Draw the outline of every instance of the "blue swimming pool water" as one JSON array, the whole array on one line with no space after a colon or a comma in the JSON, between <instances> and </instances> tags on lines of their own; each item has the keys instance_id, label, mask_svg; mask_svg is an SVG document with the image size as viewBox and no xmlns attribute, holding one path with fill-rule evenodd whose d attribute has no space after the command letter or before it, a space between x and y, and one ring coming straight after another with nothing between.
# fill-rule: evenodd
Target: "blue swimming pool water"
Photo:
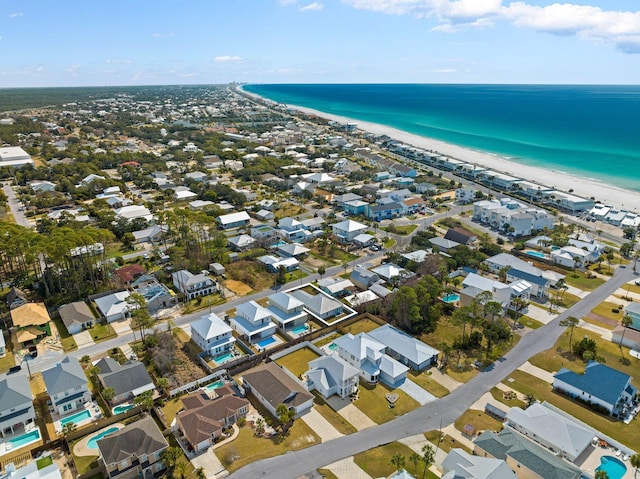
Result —
<instances>
[{"instance_id":1,"label":"blue swimming pool water","mask_svg":"<svg viewBox=\"0 0 640 479\"><path fill-rule=\"evenodd\" d=\"M605 471L610 479L621 479L626 474L627 469L623 462L616 458L612 456L602 456L601 459L601 465L595 471Z\"/></svg>"},{"instance_id":2,"label":"blue swimming pool water","mask_svg":"<svg viewBox=\"0 0 640 479\"><path fill-rule=\"evenodd\" d=\"M60 421L61 426L63 426L68 423L73 422L77 424L81 421L92 418L91 417L91 413L86 409L82 411L65 418L61 420Z\"/></svg>"},{"instance_id":3,"label":"blue swimming pool water","mask_svg":"<svg viewBox=\"0 0 640 479\"><path fill-rule=\"evenodd\" d=\"M256 344L262 348L265 348L276 341L273 337L269 337L257 342Z\"/></svg>"},{"instance_id":4,"label":"blue swimming pool water","mask_svg":"<svg viewBox=\"0 0 640 479\"><path fill-rule=\"evenodd\" d=\"M115 427L110 427L110 428L92 437L88 440L87 447L91 449L97 449L97 441L119 430L119 428Z\"/></svg>"},{"instance_id":5,"label":"blue swimming pool water","mask_svg":"<svg viewBox=\"0 0 640 479\"><path fill-rule=\"evenodd\" d=\"M332 342L332 343L329 344L328 348L333 351L334 349L335 351L338 347L338 345L336 345L336 344Z\"/></svg>"},{"instance_id":6,"label":"blue swimming pool water","mask_svg":"<svg viewBox=\"0 0 640 479\"><path fill-rule=\"evenodd\" d=\"M445 295L442 299L443 302L447 303L451 303L459 301L460 297L459 294L447 294L449 295Z\"/></svg>"},{"instance_id":7,"label":"blue swimming pool water","mask_svg":"<svg viewBox=\"0 0 640 479\"><path fill-rule=\"evenodd\" d=\"M34 430L29 432L15 438L11 439L8 441L12 446L13 449L18 448L36 441L41 438L39 429Z\"/></svg>"},{"instance_id":8,"label":"blue swimming pool water","mask_svg":"<svg viewBox=\"0 0 640 479\"><path fill-rule=\"evenodd\" d=\"M221 364L229 361L233 359L234 357L232 353L225 353L225 354L218 356L217 356L213 359L216 364Z\"/></svg>"},{"instance_id":9,"label":"blue swimming pool water","mask_svg":"<svg viewBox=\"0 0 640 479\"><path fill-rule=\"evenodd\" d=\"M541 252L535 251L529 250L531 251L526 251L526 254L531 256L539 258L546 259L546 255L545 254Z\"/></svg>"},{"instance_id":10,"label":"blue swimming pool water","mask_svg":"<svg viewBox=\"0 0 640 479\"><path fill-rule=\"evenodd\" d=\"M209 391L212 391L223 386L224 386L224 381L220 380L210 384L205 388Z\"/></svg>"},{"instance_id":11,"label":"blue swimming pool water","mask_svg":"<svg viewBox=\"0 0 640 479\"><path fill-rule=\"evenodd\" d=\"M306 333L308 330L308 328L306 324L301 325L297 326L290 331L295 334L299 334Z\"/></svg>"},{"instance_id":12,"label":"blue swimming pool water","mask_svg":"<svg viewBox=\"0 0 640 479\"><path fill-rule=\"evenodd\" d=\"M115 415L123 413L128 411L134 407L135 406L131 404L128 404L124 405L120 405L113 408L113 414Z\"/></svg>"}]
</instances>

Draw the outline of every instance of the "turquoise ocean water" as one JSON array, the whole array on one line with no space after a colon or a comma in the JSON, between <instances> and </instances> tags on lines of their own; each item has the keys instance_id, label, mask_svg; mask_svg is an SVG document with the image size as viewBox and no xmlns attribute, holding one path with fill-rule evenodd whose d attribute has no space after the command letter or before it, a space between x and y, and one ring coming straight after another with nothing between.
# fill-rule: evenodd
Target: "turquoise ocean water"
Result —
<instances>
[{"instance_id":1,"label":"turquoise ocean water","mask_svg":"<svg viewBox=\"0 0 640 479\"><path fill-rule=\"evenodd\" d=\"M640 191L640 86L488 85L400 84L317 84L295 85L243 85L245 90L277 102L302 106L354 119L386 125L411 133L502 156L512 161L594 179L623 188Z\"/></svg>"}]
</instances>

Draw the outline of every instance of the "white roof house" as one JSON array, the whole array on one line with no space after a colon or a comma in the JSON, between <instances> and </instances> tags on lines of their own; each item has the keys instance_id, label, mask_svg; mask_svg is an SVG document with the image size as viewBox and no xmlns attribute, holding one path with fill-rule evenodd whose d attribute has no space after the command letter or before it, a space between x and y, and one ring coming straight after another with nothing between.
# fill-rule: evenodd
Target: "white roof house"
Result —
<instances>
[{"instance_id":1,"label":"white roof house","mask_svg":"<svg viewBox=\"0 0 640 479\"><path fill-rule=\"evenodd\" d=\"M304 303L306 309L313 315L324 320L337 316L343 312L344 304L322 293L312 295L302 290L296 290L291 294L299 300Z\"/></svg>"},{"instance_id":2,"label":"white roof house","mask_svg":"<svg viewBox=\"0 0 640 479\"><path fill-rule=\"evenodd\" d=\"M26 165L34 165L34 161L28 153L20 147L12 146L4 146L0 148L0 167L20 167Z\"/></svg>"},{"instance_id":3,"label":"white roof house","mask_svg":"<svg viewBox=\"0 0 640 479\"><path fill-rule=\"evenodd\" d=\"M192 338L197 345L202 349L212 354L218 354L225 350L231 349L236 341L232 334L232 328L214 313L210 313L191 323L191 328Z\"/></svg>"},{"instance_id":4,"label":"white roof house","mask_svg":"<svg viewBox=\"0 0 640 479\"><path fill-rule=\"evenodd\" d=\"M408 271L396 265L391 263L387 263L379 266L370 270L381 278L387 281L397 277L401 277L407 274Z\"/></svg>"},{"instance_id":5,"label":"white roof house","mask_svg":"<svg viewBox=\"0 0 640 479\"><path fill-rule=\"evenodd\" d=\"M122 218L128 220L132 220L138 218L143 218L148 221L150 221L154 218L149 209L144 206L140 205L130 205L115 210L116 220Z\"/></svg>"},{"instance_id":6,"label":"white roof house","mask_svg":"<svg viewBox=\"0 0 640 479\"><path fill-rule=\"evenodd\" d=\"M95 299L98 311L105 317L108 322L124 319L129 316L132 309L134 309L132 304L128 303L127 300L130 295L129 291L122 291Z\"/></svg>"},{"instance_id":7,"label":"white roof house","mask_svg":"<svg viewBox=\"0 0 640 479\"><path fill-rule=\"evenodd\" d=\"M230 319L231 327L247 338L251 342L267 337L275 333L276 325L271 321L272 317L272 313L267 309L263 307L254 301L250 301L236 306L236 316Z\"/></svg>"},{"instance_id":8,"label":"white roof house","mask_svg":"<svg viewBox=\"0 0 640 479\"><path fill-rule=\"evenodd\" d=\"M344 299L352 306L355 307L368 302L373 301L379 298L374 292L369 290L365 290L345 297Z\"/></svg>"},{"instance_id":9,"label":"white roof house","mask_svg":"<svg viewBox=\"0 0 640 479\"><path fill-rule=\"evenodd\" d=\"M332 356L322 356L309 362L309 369L307 372L307 383L310 390L316 389L325 397L329 397L334 394L344 398L353 393L357 388L358 380L360 372L357 368L349 364L338 356L330 355Z\"/></svg>"},{"instance_id":10,"label":"white roof house","mask_svg":"<svg viewBox=\"0 0 640 479\"><path fill-rule=\"evenodd\" d=\"M350 242L354 240L358 235L367 231L367 226L361 223L351 220L347 220L331 225L333 235L337 237L341 242Z\"/></svg>"},{"instance_id":11,"label":"white roof house","mask_svg":"<svg viewBox=\"0 0 640 479\"><path fill-rule=\"evenodd\" d=\"M464 449L454 448L448 454L442 463L443 474L442 479L515 479L518 478L504 460L468 454Z\"/></svg>"},{"instance_id":12,"label":"white roof house","mask_svg":"<svg viewBox=\"0 0 640 479\"><path fill-rule=\"evenodd\" d=\"M230 228L238 227L249 223L250 219L249 214L245 211L234 213L218 216L217 220L221 227L225 229Z\"/></svg>"},{"instance_id":13,"label":"white roof house","mask_svg":"<svg viewBox=\"0 0 640 479\"><path fill-rule=\"evenodd\" d=\"M269 296L267 308L272 314L272 319L284 328L296 326L301 324L307 320L307 312L305 311L303 302L286 292L279 292Z\"/></svg>"},{"instance_id":14,"label":"white roof house","mask_svg":"<svg viewBox=\"0 0 640 479\"><path fill-rule=\"evenodd\" d=\"M413 337L387 324L368 332L369 336L387 346L386 353L412 368L416 370L421 370L436 363L440 352L436 349Z\"/></svg>"}]
</instances>

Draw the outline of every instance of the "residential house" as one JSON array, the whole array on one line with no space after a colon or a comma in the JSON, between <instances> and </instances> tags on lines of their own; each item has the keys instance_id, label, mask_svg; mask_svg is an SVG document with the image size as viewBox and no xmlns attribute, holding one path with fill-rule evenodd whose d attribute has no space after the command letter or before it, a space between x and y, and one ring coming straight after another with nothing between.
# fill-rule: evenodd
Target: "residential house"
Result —
<instances>
[{"instance_id":1,"label":"residential house","mask_svg":"<svg viewBox=\"0 0 640 479\"><path fill-rule=\"evenodd\" d=\"M218 225L223 229L230 229L239 228L248 225L250 222L250 215L245 211L241 211L243 212L234 213L218 216L217 219Z\"/></svg>"},{"instance_id":2,"label":"residential house","mask_svg":"<svg viewBox=\"0 0 640 479\"><path fill-rule=\"evenodd\" d=\"M554 376L553 385L554 390L586 403L596 405L607 411L610 415L624 417L633 409L632 402L637 399L638 389L631 384L631 376L595 361L589 361L582 375L562 367Z\"/></svg>"},{"instance_id":3,"label":"residential house","mask_svg":"<svg viewBox=\"0 0 640 479\"><path fill-rule=\"evenodd\" d=\"M223 431L233 426L240 417L245 417L248 412L250 402L246 399L235 395L230 387L215 389L216 397L212 398L205 392L199 391L182 398L185 409L176 415L176 426L196 454L204 452L218 440L223 437Z\"/></svg>"},{"instance_id":4,"label":"residential house","mask_svg":"<svg viewBox=\"0 0 640 479\"><path fill-rule=\"evenodd\" d=\"M289 330L306 323L308 315L304 308L304 303L287 292L279 292L269 296L267 308L272 314L272 319L278 326L284 330Z\"/></svg>"},{"instance_id":5,"label":"residential house","mask_svg":"<svg viewBox=\"0 0 640 479\"><path fill-rule=\"evenodd\" d=\"M272 244L278 233L276 229L271 226L267 225L259 225L251 228L250 232L250 236L258 241L258 244L262 246L267 246Z\"/></svg>"},{"instance_id":6,"label":"residential house","mask_svg":"<svg viewBox=\"0 0 640 479\"><path fill-rule=\"evenodd\" d=\"M475 456L499 459L506 462L518 479L580 479L583 473L579 468L560 458L516 432L511 428L506 428L497 433L487 430L475 439L473 452Z\"/></svg>"},{"instance_id":7,"label":"residential house","mask_svg":"<svg viewBox=\"0 0 640 479\"><path fill-rule=\"evenodd\" d=\"M354 200L343 203L343 209L345 213L352 215L362 215L366 214L367 209L370 205L366 202L361 200Z\"/></svg>"},{"instance_id":8,"label":"residential house","mask_svg":"<svg viewBox=\"0 0 640 479\"><path fill-rule=\"evenodd\" d=\"M360 370L346 362L338 356L331 355L318 357L308 363L309 370L306 372L307 384L309 391L317 390L323 397L328 398L333 395L336 394L343 399L356 392L358 388Z\"/></svg>"},{"instance_id":9,"label":"residential house","mask_svg":"<svg viewBox=\"0 0 640 479\"><path fill-rule=\"evenodd\" d=\"M367 230L367 226L363 224L350 220L346 220L332 225L331 224L333 236L337 238L339 242L344 243L348 243L352 242L355 237L362 233L365 233Z\"/></svg>"},{"instance_id":10,"label":"residential house","mask_svg":"<svg viewBox=\"0 0 640 479\"><path fill-rule=\"evenodd\" d=\"M339 195L336 195L333 199L333 203L340 208L345 209L345 204L354 201L359 201L363 199L363 197L357 194L350 192Z\"/></svg>"},{"instance_id":11,"label":"residential house","mask_svg":"<svg viewBox=\"0 0 640 479\"><path fill-rule=\"evenodd\" d=\"M130 221L134 219L141 218L151 222L154 218L150 211L145 206L139 205L131 205L120 208L115 210L115 219L117 220L121 219L125 220Z\"/></svg>"},{"instance_id":12,"label":"residential house","mask_svg":"<svg viewBox=\"0 0 640 479\"><path fill-rule=\"evenodd\" d=\"M249 235L242 234L228 239L228 244L231 249L238 252L248 251L250 249L257 246L257 241Z\"/></svg>"},{"instance_id":13,"label":"residential house","mask_svg":"<svg viewBox=\"0 0 640 479\"><path fill-rule=\"evenodd\" d=\"M380 277L375 273L358 265L354 267L350 275L350 279L354 285L361 289L368 289L371 285L380 281Z\"/></svg>"},{"instance_id":14,"label":"residential house","mask_svg":"<svg viewBox=\"0 0 640 479\"><path fill-rule=\"evenodd\" d=\"M159 281L153 276L148 275L144 275L137 278L131 285L134 292L141 295L145 300L147 308L150 313L154 313L159 310L171 307L177 305L177 299L176 294L172 291L164 284Z\"/></svg>"},{"instance_id":15,"label":"residential house","mask_svg":"<svg viewBox=\"0 0 640 479\"><path fill-rule=\"evenodd\" d=\"M250 343L254 343L260 340L273 335L276 331L276 325L271 321L272 317L271 312L254 301L250 301L236 306L236 316L230 319L230 324L232 328L247 339Z\"/></svg>"},{"instance_id":16,"label":"residential house","mask_svg":"<svg viewBox=\"0 0 640 479\"><path fill-rule=\"evenodd\" d=\"M512 407L507 414L506 421L507 425L539 444L571 462L575 462L586 451L591 452L590 444L594 436L593 430L585 427L579 423L570 419L566 414L560 414L547 404L535 402L525 409Z\"/></svg>"},{"instance_id":17,"label":"residential house","mask_svg":"<svg viewBox=\"0 0 640 479\"><path fill-rule=\"evenodd\" d=\"M274 219L275 218L275 214L271 211L264 209L262 209L255 213L256 220L257 219L260 221L269 221Z\"/></svg>"},{"instance_id":18,"label":"residential house","mask_svg":"<svg viewBox=\"0 0 640 479\"><path fill-rule=\"evenodd\" d=\"M279 220L278 225L278 233L283 240L290 242L304 242L312 238L311 233L304 227L300 221L290 217L286 217Z\"/></svg>"},{"instance_id":19,"label":"residential house","mask_svg":"<svg viewBox=\"0 0 640 479\"><path fill-rule=\"evenodd\" d=\"M5 465L4 469L4 473L1 477L4 479L62 479L62 475L58 465L55 461L50 463L33 460L30 461L22 467L18 468L11 462Z\"/></svg>"},{"instance_id":20,"label":"residential house","mask_svg":"<svg viewBox=\"0 0 640 479\"><path fill-rule=\"evenodd\" d=\"M350 280L341 278L330 277L320 279L317 283L319 288L326 293L331 296L336 298L345 296L351 293L351 291L355 286Z\"/></svg>"},{"instance_id":21,"label":"residential house","mask_svg":"<svg viewBox=\"0 0 640 479\"><path fill-rule=\"evenodd\" d=\"M507 253L500 253L484 261L491 271L497 274L504 271L506 282L511 283L523 280L527 281L531 286L530 296L542 299L546 298L548 294L548 288L552 285L556 283L565 276L541 270L530 263Z\"/></svg>"},{"instance_id":22,"label":"residential house","mask_svg":"<svg viewBox=\"0 0 640 479\"><path fill-rule=\"evenodd\" d=\"M311 250L308 248L297 243L290 243L278 246L278 250L277 251L280 256L287 258L294 258L300 260L304 258Z\"/></svg>"},{"instance_id":23,"label":"residential house","mask_svg":"<svg viewBox=\"0 0 640 479\"><path fill-rule=\"evenodd\" d=\"M422 371L427 368L437 364L440 351L437 350L410 335L399 330L388 324L386 324L369 332L368 335L375 340L386 346L385 353L405 365L416 371Z\"/></svg>"},{"instance_id":24,"label":"residential house","mask_svg":"<svg viewBox=\"0 0 640 479\"><path fill-rule=\"evenodd\" d=\"M476 188L472 187L465 187L461 188L457 188L455 191L455 200L463 204L467 204L473 202L476 198Z\"/></svg>"},{"instance_id":25,"label":"residential house","mask_svg":"<svg viewBox=\"0 0 640 479\"><path fill-rule=\"evenodd\" d=\"M25 165L34 165L34 161L28 153L20 147L16 146L0 146L0 168L5 167L14 168L21 167Z\"/></svg>"},{"instance_id":26,"label":"residential house","mask_svg":"<svg viewBox=\"0 0 640 479\"><path fill-rule=\"evenodd\" d=\"M23 291L16 287L12 286L9 291L6 297L6 303L9 310L14 309L27 303L28 299L26 295Z\"/></svg>"},{"instance_id":27,"label":"residential house","mask_svg":"<svg viewBox=\"0 0 640 479\"><path fill-rule=\"evenodd\" d=\"M180 270L172 274L172 279L174 286L190 300L202 296L206 296L212 294L216 291L216 283L207 274L203 273L193 274L187 270Z\"/></svg>"},{"instance_id":28,"label":"residential house","mask_svg":"<svg viewBox=\"0 0 640 479\"><path fill-rule=\"evenodd\" d=\"M632 301L624 305L624 310L625 314L631 318L631 324L629 327L635 330L640 331L640 303Z\"/></svg>"},{"instance_id":29,"label":"residential house","mask_svg":"<svg viewBox=\"0 0 640 479\"><path fill-rule=\"evenodd\" d=\"M388 283L392 283L399 280L410 277L415 275L413 273L392 263L386 263L370 270L374 273L380 278Z\"/></svg>"},{"instance_id":30,"label":"residential house","mask_svg":"<svg viewBox=\"0 0 640 479\"><path fill-rule=\"evenodd\" d=\"M337 348L336 350L339 357L348 363L360 370L360 376L370 384L374 384L381 381L392 388L399 387L405 380L409 368L384 353L386 346L365 333L360 333L354 337L350 332L333 341Z\"/></svg>"},{"instance_id":31,"label":"residential house","mask_svg":"<svg viewBox=\"0 0 640 479\"><path fill-rule=\"evenodd\" d=\"M305 219L301 221L302 227L313 234L313 236L317 236L319 232L322 233L324 227L325 221L321 216L316 216L318 217L313 217Z\"/></svg>"},{"instance_id":32,"label":"residential house","mask_svg":"<svg viewBox=\"0 0 640 479\"><path fill-rule=\"evenodd\" d=\"M129 302L130 292L128 291L121 291L98 298L95 299L96 306L98 311L105 319L109 323L130 317L132 309L135 309L135 305Z\"/></svg>"},{"instance_id":33,"label":"residential house","mask_svg":"<svg viewBox=\"0 0 640 479\"><path fill-rule=\"evenodd\" d=\"M455 448L450 450L442 463L442 479L516 479L517 477L504 460L473 455L460 448Z\"/></svg>"},{"instance_id":34,"label":"residential house","mask_svg":"<svg viewBox=\"0 0 640 479\"><path fill-rule=\"evenodd\" d=\"M17 330L16 335L17 342L24 347L36 344L40 340L45 337L51 335L50 322L50 317L44 303L26 303L10 311L12 322L14 326Z\"/></svg>"},{"instance_id":35,"label":"residential house","mask_svg":"<svg viewBox=\"0 0 640 479\"><path fill-rule=\"evenodd\" d=\"M312 295L302 290L297 290L292 292L292 296L304 303L306 310L312 315L325 321L340 315L344 309L344 304L323 293Z\"/></svg>"},{"instance_id":36,"label":"residential house","mask_svg":"<svg viewBox=\"0 0 640 479\"><path fill-rule=\"evenodd\" d=\"M196 211L203 210L214 205L214 202L207 200L201 200L197 199L199 200L194 200L190 202L189 201L189 206L190 210Z\"/></svg>"},{"instance_id":37,"label":"residential house","mask_svg":"<svg viewBox=\"0 0 640 479\"><path fill-rule=\"evenodd\" d=\"M61 306L58 310L60 317L68 331L72 335L77 334L93 326L96 320L96 319L92 311L84 301L79 301Z\"/></svg>"},{"instance_id":38,"label":"residential house","mask_svg":"<svg viewBox=\"0 0 640 479\"><path fill-rule=\"evenodd\" d=\"M296 258L290 257L286 258L278 257L271 255L264 255L257 258L257 260L265 266L267 270L273 273L278 273L278 272L282 266L286 272L290 272L299 269L299 262Z\"/></svg>"},{"instance_id":39,"label":"residential house","mask_svg":"<svg viewBox=\"0 0 640 479\"><path fill-rule=\"evenodd\" d=\"M450 240L467 246L473 243L477 240L476 234L462 227L456 227L452 228L449 228L444 237L446 240Z\"/></svg>"},{"instance_id":40,"label":"residential house","mask_svg":"<svg viewBox=\"0 0 640 479\"><path fill-rule=\"evenodd\" d=\"M144 364L135 360L130 360L121 365L116 361L110 357L106 357L97 362L95 366L102 372L97 376L103 388L112 388L114 391L114 396L110 403L114 405L133 399L146 391L151 391L155 389L155 385L148 373Z\"/></svg>"},{"instance_id":41,"label":"residential house","mask_svg":"<svg viewBox=\"0 0 640 479\"><path fill-rule=\"evenodd\" d=\"M140 478L149 479L159 477L166 468L161 459L162 453L169 448L169 444L151 416L148 416L129 424L123 428L104 437L97 441L100 465L107 479L136 479Z\"/></svg>"},{"instance_id":42,"label":"residential house","mask_svg":"<svg viewBox=\"0 0 640 479\"><path fill-rule=\"evenodd\" d=\"M313 405L314 396L306 390L304 386L283 370L274 362L268 362L260 365L245 372L242 377L242 384L245 391L252 394L273 416L277 417L276 409L282 403L298 417L310 410Z\"/></svg>"},{"instance_id":43,"label":"residential house","mask_svg":"<svg viewBox=\"0 0 640 479\"><path fill-rule=\"evenodd\" d=\"M210 313L191 323L191 336L193 341L206 353L214 357L233 350L236 340L233 336L232 332L232 328L214 313Z\"/></svg>"},{"instance_id":44,"label":"residential house","mask_svg":"<svg viewBox=\"0 0 640 479\"><path fill-rule=\"evenodd\" d=\"M405 261L402 262L402 265L405 266L409 263L419 264L425 261L427 257L431 254L431 251L421 250L416 250L408 253L400 254Z\"/></svg>"},{"instance_id":45,"label":"residential house","mask_svg":"<svg viewBox=\"0 0 640 479\"><path fill-rule=\"evenodd\" d=\"M132 233L134 237L134 244L149 243L154 245L159 244L163 240L164 236L168 230L167 226L154 225L149 227L142 230L134 231Z\"/></svg>"},{"instance_id":46,"label":"residential house","mask_svg":"<svg viewBox=\"0 0 640 479\"><path fill-rule=\"evenodd\" d=\"M367 233L363 233L358 235L353 239L353 244L358 247L360 248L364 248L370 246L374 244L376 240L375 236L371 235Z\"/></svg>"},{"instance_id":47,"label":"residential house","mask_svg":"<svg viewBox=\"0 0 640 479\"><path fill-rule=\"evenodd\" d=\"M439 251L446 252L460 245L461 244L450 239L446 239L441 237L437 237L430 238L429 241L433 246L435 248Z\"/></svg>"},{"instance_id":48,"label":"residential house","mask_svg":"<svg viewBox=\"0 0 640 479\"><path fill-rule=\"evenodd\" d=\"M378 222L387 219L392 219L405 215L405 206L400 202L394 202L385 204L368 205L366 212L366 216L374 221Z\"/></svg>"},{"instance_id":49,"label":"residential house","mask_svg":"<svg viewBox=\"0 0 640 479\"><path fill-rule=\"evenodd\" d=\"M591 252L575 246L568 245L555 250L550 251L550 257L553 262L569 268L581 268L585 267L593 261L593 256Z\"/></svg>"},{"instance_id":50,"label":"residential house","mask_svg":"<svg viewBox=\"0 0 640 479\"><path fill-rule=\"evenodd\" d=\"M62 416L78 410L83 409L85 404L91 400L91 393L88 388L88 381L83 369L78 360L78 359L68 356L53 367L42 372L42 376L49 399L49 411L55 415Z\"/></svg>"},{"instance_id":51,"label":"residential house","mask_svg":"<svg viewBox=\"0 0 640 479\"><path fill-rule=\"evenodd\" d=\"M147 273L147 270L141 265L137 263L133 263L128 265L123 266L115 270L114 273L118 279L121 284L125 285L129 285L137 278Z\"/></svg>"},{"instance_id":52,"label":"residential house","mask_svg":"<svg viewBox=\"0 0 640 479\"><path fill-rule=\"evenodd\" d=\"M0 434L3 438L26 430L35 425L35 411L33 403L33 397L27 376L23 374L16 374L12 375L6 375L0 382Z\"/></svg>"},{"instance_id":53,"label":"residential house","mask_svg":"<svg viewBox=\"0 0 640 479\"><path fill-rule=\"evenodd\" d=\"M461 306L466 306L470 305L477 295L486 292L491 293L492 300L500 303L505 310L514 308L514 301L516 297L526 301L529 297L530 292L532 288L528 282L521 280L508 284L493 280L489 278L481 276L475 273L469 273L462 282L463 289L460 293L460 302ZM526 312L526 307L519 310L521 312Z\"/></svg>"}]
</instances>

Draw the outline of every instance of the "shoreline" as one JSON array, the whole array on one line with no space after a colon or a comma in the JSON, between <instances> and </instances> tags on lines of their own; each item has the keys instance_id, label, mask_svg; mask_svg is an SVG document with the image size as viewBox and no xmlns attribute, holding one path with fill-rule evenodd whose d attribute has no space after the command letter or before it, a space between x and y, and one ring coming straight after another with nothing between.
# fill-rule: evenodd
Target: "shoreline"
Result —
<instances>
[{"instance_id":1,"label":"shoreline","mask_svg":"<svg viewBox=\"0 0 640 479\"><path fill-rule=\"evenodd\" d=\"M357 124L357 129L378 135L386 135L396 140L416 147L434 151L440 154L466 162L475 164L566 192L570 191L574 194L588 198L592 197L598 202L632 212L640 212L640 193L601 182L595 179L582 177L567 173L562 171L552 170L522 164L497 155L406 132L393 127L346 117L329 113L298 105L286 104L286 107L311 115L343 123L349 122ZM246 91L239 86L243 93L259 99L273 101L265 97Z\"/></svg>"}]
</instances>

